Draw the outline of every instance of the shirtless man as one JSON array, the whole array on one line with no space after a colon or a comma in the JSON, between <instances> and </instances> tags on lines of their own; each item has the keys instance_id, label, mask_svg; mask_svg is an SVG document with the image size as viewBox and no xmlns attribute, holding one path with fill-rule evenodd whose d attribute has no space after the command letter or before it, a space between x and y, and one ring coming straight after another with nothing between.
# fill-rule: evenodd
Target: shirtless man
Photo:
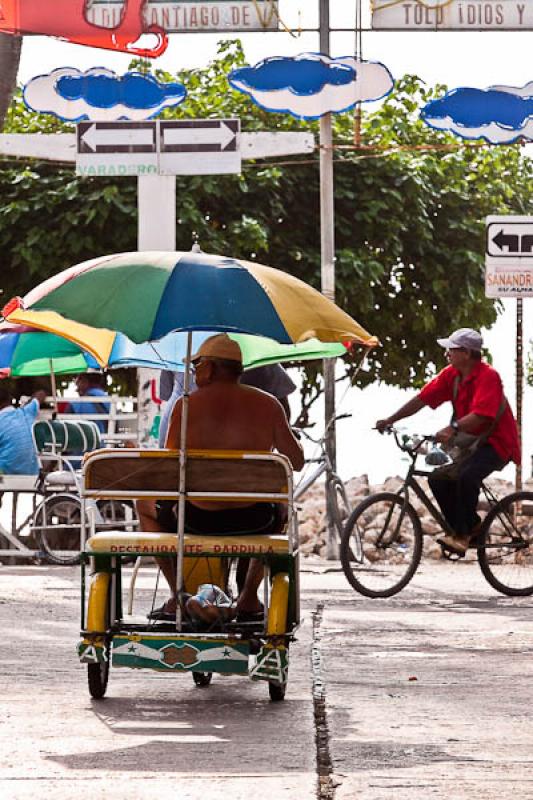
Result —
<instances>
[{"instance_id":1,"label":"shirtless man","mask_svg":"<svg viewBox=\"0 0 533 800\"><path fill-rule=\"evenodd\" d=\"M186 445L188 449L259 451L275 450L287 456L295 470L301 470L304 463L303 449L289 427L283 408L275 398L260 390L239 384L239 378L242 372L242 358L239 346L225 334L219 334L206 339L192 359L198 390L189 396L189 407ZM267 528L273 518L273 504L261 503L245 506L221 502L196 501L187 501L185 518L186 530L238 533L245 530ZM138 501L138 511L142 530L149 531L176 530L175 502L154 501ZM262 563L256 559L251 559L245 584L237 602L237 613L249 614L262 610L256 592L263 576ZM156 618L162 618L175 613L176 603L174 595L176 580L174 559L160 559L158 562L174 596L157 612ZM168 449L177 450L180 444L182 400L179 399L173 411L166 442Z\"/></svg>"}]
</instances>

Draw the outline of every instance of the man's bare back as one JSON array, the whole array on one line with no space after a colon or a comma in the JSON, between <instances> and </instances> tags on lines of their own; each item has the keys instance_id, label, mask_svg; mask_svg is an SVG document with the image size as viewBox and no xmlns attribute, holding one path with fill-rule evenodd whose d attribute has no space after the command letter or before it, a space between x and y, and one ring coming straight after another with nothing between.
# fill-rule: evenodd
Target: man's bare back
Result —
<instances>
[{"instance_id":1,"label":"man's bare back","mask_svg":"<svg viewBox=\"0 0 533 800\"><path fill-rule=\"evenodd\" d=\"M217 381L198 388L189 398L189 407L186 444L189 449L264 451L276 450L289 458L294 469L299 470L303 467L303 455L301 447L288 425L285 413L280 403L270 395L257 389L226 381ZM179 449L181 426L182 399L176 403L171 420L166 445L169 449ZM204 504L199 507L214 508L213 504ZM217 508L228 507L223 504L216 504Z\"/></svg>"}]
</instances>

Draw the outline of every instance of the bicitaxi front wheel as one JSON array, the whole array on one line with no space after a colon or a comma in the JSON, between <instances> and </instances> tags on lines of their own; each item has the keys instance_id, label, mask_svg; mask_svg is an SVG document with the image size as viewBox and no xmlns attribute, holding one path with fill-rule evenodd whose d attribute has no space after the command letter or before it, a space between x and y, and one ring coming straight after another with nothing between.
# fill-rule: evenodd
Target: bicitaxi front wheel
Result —
<instances>
[{"instance_id":1,"label":"bicitaxi front wheel","mask_svg":"<svg viewBox=\"0 0 533 800\"><path fill-rule=\"evenodd\" d=\"M356 507L346 523L341 542L341 563L347 579L353 588L360 593L370 598L389 597L397 593L409 583L419 564L422 554L423 538L420 520L413 507L405 502L404 498L394 493L384 492L369 496Z\"/></svg>"},{"instance_id":2,"label":"bicitaxi front wheel","mask_svg":"<svg viewBox=\"0 0 533 800\"><path fill-rule=\"evenodd\" d=\"M523 492L512 493L493 506L487 515L480 535L477 553L479 565L484 576L490 585L498 591L509 596L527 596L533 594L533 492Z\"/></svg>"}]
</instances>

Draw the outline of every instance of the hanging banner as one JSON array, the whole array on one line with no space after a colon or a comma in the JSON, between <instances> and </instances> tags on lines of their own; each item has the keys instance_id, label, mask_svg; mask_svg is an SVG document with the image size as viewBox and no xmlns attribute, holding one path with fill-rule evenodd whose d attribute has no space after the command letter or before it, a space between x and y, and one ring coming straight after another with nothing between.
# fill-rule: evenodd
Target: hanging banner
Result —
<instances>
[{"instance_id":1,"label":"hanging banner","mask_svg":"<svg viewBox=\"0 0 533 800\"><path fill-rule=\"evenodd\" d=\"M205 3L194 0L149 0L144 13L145 24L160 27L168 33L183 32L222 32L278 30L278 0L209 0ZM95 25L106 27L116 26L122 12L123 0L93 0L87 14L89 20Z\"/></svg>"},{"instance_id":2,"label":"hanging banner","mask_svg":"<svg viewBox=\"0 0 533 800\"><path fill-rule=\"evenodd\" d=\"M449 131L466 139L483 139L492 144L507 144L517 141L533 141L533 80L523 87L495 86L485 89L470 87L462 87L451 90L441 97L430 101L421 111L420 117L429 125L437 129Z\"/></svg>"},{"instance_id":3,"label":"hanging banner","mask_svg":"<svg viewBox=\"0 0 533 800\"><path fill-rule=\"evenodd\" d=\"M169 107L175 107L185 99L187 92L183 84L175 82L160 82L154 76L133 72L120 75L105 67L92 68L84 72L72 67L63 67L32 79L23 87L23 101L30 110L53 115L65 121L75 121L92 120L102 122L121 120L142 121L156 116Z\"/></svg>"},{"instance_id":4,"label":"hanging banner","mask_svg":"<svg viewBox=\"0 0 533 800\"><path fill-rule=\"evenodd\" d=\"M316 119L328 113L341 113L350 109L357 103L381 99L393 89L394 81L387 67L378 62L363 61L350 57L331 58L327 55L314 53L304 53L297 56L276 56L267 58L252 66L238 68L229 74L228 81L233 88L248 95L255 103L265 110L277 113L288 113L299 119Z\"/></svg>"},{"instance_id":5,"label":"hanging banner","mask_svg":"<svg viewBox=\"0 0 533 800\"><path fill-rule=\"evenodd\" d=\"M449 0L445 2L412 2L384 0L372 0L372 29L377 30L399 31L404 30L434 31L439 30L514 30L533 30L533 0L464 0Z\"/></svg>"}]
</instances>

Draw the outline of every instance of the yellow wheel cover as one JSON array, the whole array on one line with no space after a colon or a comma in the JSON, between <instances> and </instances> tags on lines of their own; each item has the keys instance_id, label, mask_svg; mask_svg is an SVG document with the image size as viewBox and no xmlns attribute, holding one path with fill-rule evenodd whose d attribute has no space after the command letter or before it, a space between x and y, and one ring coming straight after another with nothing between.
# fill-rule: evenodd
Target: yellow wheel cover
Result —
<instances>
[{"instance_id":1,"label":"yellow wheel cover","mask_svg":"<svg viewBox=\"0 0 533 800\"><path fill-rule=\"evenodd\" d=\"M289 589L289 577L287 573L279 573L274 576L272 584L271 598L268 616L268 621L267 634L271 636L283 634L286 632L287 624Z\"/></svg>"},{"instance_id":2,"label":"yellow wheel cover","mask_svg":"<svg viewBox=\"0 0 533 800\"><path fill-rule=\"evenodd\" d=\"M89 591L88 609L87 618L87 631L102 632L106 630L107 624L107 612L108 592L111 575L106 572L99 572L92 576Z\"/></svg>"}]
</instances>

